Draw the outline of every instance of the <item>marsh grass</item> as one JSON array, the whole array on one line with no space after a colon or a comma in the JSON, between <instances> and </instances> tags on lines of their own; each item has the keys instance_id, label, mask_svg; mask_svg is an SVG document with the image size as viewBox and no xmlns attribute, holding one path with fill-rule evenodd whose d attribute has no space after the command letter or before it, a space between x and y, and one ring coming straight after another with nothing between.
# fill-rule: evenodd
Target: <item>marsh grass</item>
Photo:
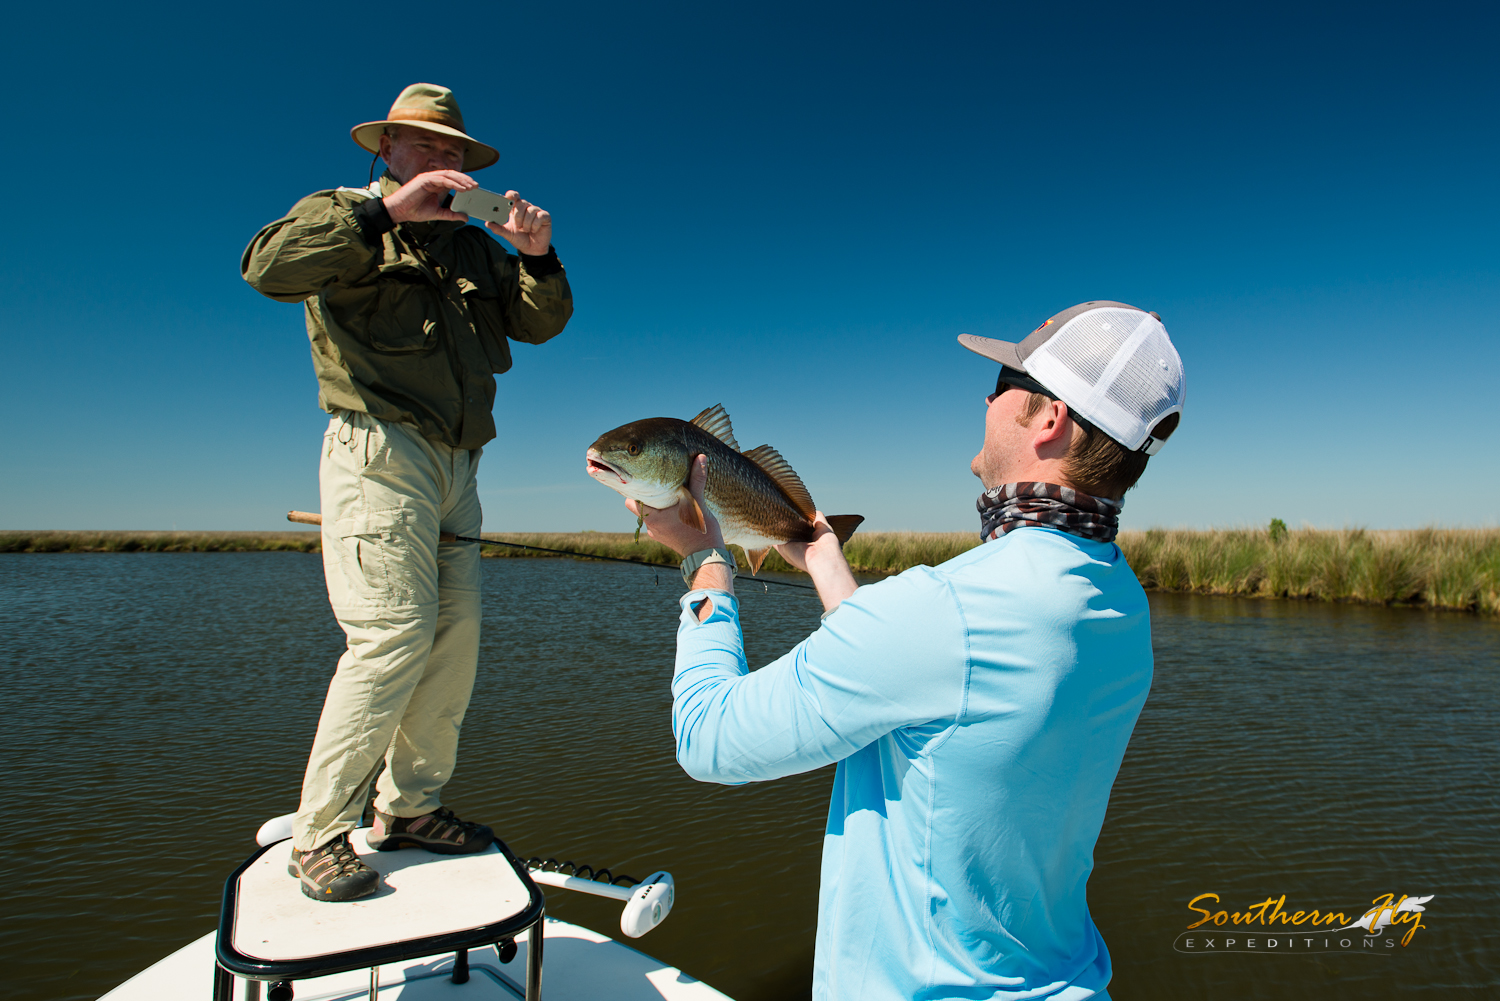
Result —
<instances>
[{"instance_id":1,"label":"marsh grass","mask_svg":"<svg viewBox=\"0 0 1500 1001\"><path fill-rule=\"evenodd\" d=\"M1309 529L1290 531L1282 530L1152 531L1122 533L1118 541L1143 585L1150 589L1384 604L1403 604L1500 614L1500 530L1456 530L1372 531L1361 529L1326 531Z\"/></svg>"},{"instance_id":2,"label":"marsh grass","mask_svg":"<svg viewBox=\"0 0 1500 1001\"><path fill-rule=\"evenodd\" d=\"M254 532L103 531L0 531L0 552L48 553L67 552L238 552L271 551L320 552L320 533L316 531Z\"/></svg>"},{"instance_id":3,"label":"marsh grass","mask_svg":"<svg viewBox=\"0 0 1500 1001\"><path fill-rule=\"evenodd\" d=\"M1143 585L1149 589L1217 594L1412 605L1500 614L1500 530L1461 530L1373 531L1354 529L1341 531L1291 530L1279 525L1276 530L1254 529L1126 532L1117 540ZM978 545L977 533L858 532L844 548L853 568L864 573L895 573L917 565L937 565ZM635 544L631 533L582 532L485 535L489 538L531 545L675 565L677 557L663 546L645 539ZM548 555L495 547L484 552L487 557L519 557ZM773 551L764 563L767 570L791 570Z\"/></svg>"},{"instance_id":4,"label":"marsh grass","mask_svg":"<svg viewBox=\"0 0 1500 1001\"><path fill-rule=\"evenodd\" d=\"M1419 606L1500 614L1500 529L1395 531L1286 529L1273 523L1272 528L1198 531L1158 530L1123 533L1117 540L1144 587L1157 590ZM320 551L318 532L208 532L0 531L0 552L177 552ZM895 573L917 565L937 565L978 545L977 533L860 532L850 540L845 552L855 570L867 573ZM637 543L631 533L581 532L577 533L486 533L486 539L676 566L678 559L670 550L644 537ZM485 557L547 557L552 554L486 546ZM791 570L773 551L764 563L767 570Z\"/></svg>"}]
</instances>

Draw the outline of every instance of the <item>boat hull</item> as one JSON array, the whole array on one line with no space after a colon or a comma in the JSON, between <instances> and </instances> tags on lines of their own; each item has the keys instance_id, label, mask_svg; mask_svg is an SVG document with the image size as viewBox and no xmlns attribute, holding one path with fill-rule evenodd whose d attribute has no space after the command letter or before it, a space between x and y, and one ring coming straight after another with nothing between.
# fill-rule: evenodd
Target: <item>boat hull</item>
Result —
<instances>
[{"instance_id":1,"label":"boat hull","mask_svg":"<svg viewBox=\"0 0 1500 1001\"><path fill-rule=\"evenodd\" d=\"M592 930L547 917L542 993L546 1001L595 1001L603 997L617 1001L732 1001L724 994L647 955ZM503 965L493 945L469 951L470 980L460 988L450 982L455 957L451 954L380 966L379 997L385 1001L455 1001L461 989L464 1001L517 1001L524 996L527 934L516 936L517 956ZM105 995L100 1001L200 1001L212 992L215 934L210 932L145 970ZM296 981L295 1001L353 1001L368 994L371 979L367 969ZM235 978L233 1001L249 1001L246 981Z\"/></svg>"}]
</instances>

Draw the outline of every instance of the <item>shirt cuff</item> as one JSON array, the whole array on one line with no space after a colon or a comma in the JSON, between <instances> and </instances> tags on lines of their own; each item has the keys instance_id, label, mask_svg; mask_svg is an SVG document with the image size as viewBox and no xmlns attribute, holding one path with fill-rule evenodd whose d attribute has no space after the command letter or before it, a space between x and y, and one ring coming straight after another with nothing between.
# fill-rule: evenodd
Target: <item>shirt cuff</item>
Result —
<instances>
[{"instance_id":1,"label":"shirt cuff","mask_svg":"<svg viewBox=\"0 0 1500 1001\"><path fill-rule=\"evenodd\" d=\"M395 230L396 226L381 198L368 198L354 208L354 215L365 241L371 246L379 246L385 233Z\"/></svg>"},{"instance_id":2,"label":"shirt cuff","mask_svg":"<svg viewBox=\"0 0 1500 1001\"><path fill-rule=\"evenodd\" d=\"M560 272L564 270L558 258L555 247L549 246L547 253L542 255L530 255L520 252L521 263L527 274L536 279L541 279Z\"/></svg>"},{"instance_id":3,"label":"shirt cuff","mask_svg":"<svg viewBox=\"0 0 1500 1001\"><path fill-rule=\"evenodd\" d=\"M737 596L725 590L714 588L697 588L690 591L680 599L680 606L683 611L683 622L695 625L705 625L715 622L737 622L738 610ZM709 600L713 610L709 616L700 623L697 619L694 609L697 604L705 599Z\"/></svg>"}]
</instances>

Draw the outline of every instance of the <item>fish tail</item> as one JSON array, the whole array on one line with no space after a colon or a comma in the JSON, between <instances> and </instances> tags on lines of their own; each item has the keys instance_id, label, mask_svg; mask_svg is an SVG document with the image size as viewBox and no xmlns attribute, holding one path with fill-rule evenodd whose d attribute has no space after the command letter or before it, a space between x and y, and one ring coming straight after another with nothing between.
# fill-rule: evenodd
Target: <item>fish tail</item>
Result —
<instances>
[{"instance_id":1,"label":"fish tail","mask_svg":"<svg viewBox=\"0 0 1500 1001\"><path fill-rule=\"evenodd\" d=\"M825 518L842 546L846 543L858 527L865 519L860 515L832 515Z\"/></svg>"}]
</instances>

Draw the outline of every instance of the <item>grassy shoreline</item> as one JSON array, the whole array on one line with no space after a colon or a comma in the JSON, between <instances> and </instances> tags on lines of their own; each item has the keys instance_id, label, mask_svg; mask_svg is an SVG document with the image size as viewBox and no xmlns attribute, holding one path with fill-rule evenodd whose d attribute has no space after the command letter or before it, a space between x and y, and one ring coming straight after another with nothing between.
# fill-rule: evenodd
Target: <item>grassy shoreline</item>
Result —
<instances>
[{"instance_id":1,"label":"grassy shoreline","mask_svg":"<svg viewBox=\"0 0 1500 1001\"><path fill-rule=\"evenodd\" d=\"M1464 610L1500 616L1500 529L1431 529L1400 531L1286 529L1275 525L1271 530L1156 530L1122 533L1118 541L1144 586L1150 590L1353 602ZM319 532L0 531L0 552L181 552L320 551ZM977 545L977 533L858 532L845 548L852 566L862 572L893 573L921 564L936 565ZM486 538L594 555L676 564L676 557L664 547L645 539L635 542L631 533L582 532L578 533L486 533ZM550 554L495 547L485 549L485 557L548 558ZM765 565L770 570L790 570L773 551Z\"/></svg>"},{"instance_id":2,"label":"grassy shoreline","mask_svg":"<svg viewBox=\"0 0 1500 1001\"><path fill-rule=\"evenodd\" d=\"M18 553L101 552L238 552L269 551L319 552L321 547L319 531L236 532L190 531L98 531L48 530L31 531L3 530L0 534L0 552Z\"/></svg>"}]
</instances>

